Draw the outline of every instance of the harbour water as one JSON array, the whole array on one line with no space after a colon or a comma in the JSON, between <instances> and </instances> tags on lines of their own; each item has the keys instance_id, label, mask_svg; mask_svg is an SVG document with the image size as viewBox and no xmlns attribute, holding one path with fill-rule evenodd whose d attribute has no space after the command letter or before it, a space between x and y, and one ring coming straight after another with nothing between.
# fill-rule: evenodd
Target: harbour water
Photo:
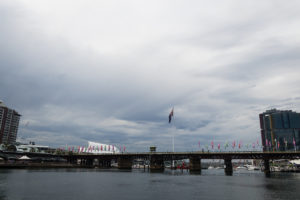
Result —
<instances>
[{"instance_id":1,"label":"harbour water","mask_svg":"<svg viewBox=\"0 0 300 200\"><path fill-rule=\"evenodd\" d=\"M16 170L0 169L0 200L45 200L62 199L66 200L85 199L90 200L94 199L109 200L146 200L161 199L165 200L184 199L188 200L195 199L210 199L247 200L270 200L278 199L293 200L300 199L300 173L274 173L270 178L266 178L262 172L258 171L250 171L244 170L234 171L233 176L224 176L224 170L211 169L213 170L202 170L202 175L193 175L186 171L175 170L177 171L166 170L161 173L151 173L147 171L136 169L129 171L122 171L115 169L104 170L102 169L66 169Z\"/></svg>"}]
</instances>

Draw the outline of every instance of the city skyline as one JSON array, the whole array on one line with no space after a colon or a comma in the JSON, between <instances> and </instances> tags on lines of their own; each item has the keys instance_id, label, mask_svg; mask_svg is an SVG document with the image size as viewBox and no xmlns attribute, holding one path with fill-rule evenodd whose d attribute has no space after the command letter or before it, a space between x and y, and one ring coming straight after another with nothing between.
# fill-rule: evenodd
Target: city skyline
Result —
<instances>
[{"instance_id":1,"label":"city skyline","mask_svg":"<svg viewBox=\"0 0 300 200\"><path fill-rule=\"evenodd\" d=\"M238 1L211 2L199 1L152 1L147 3L138 1L63 1L4 1L0 3L0 22L1 26L0 49L0 98L7 106L16 110L22 115L18 133L18 137L44 145L59 147L66 145L83 146L89 141L126 146L127 151L144 151L154 144L158 151L172 150L172 136L175 135L175 151L196 150L199 142L209 145L212 140L221 142L237 140L253 142L260 138L260 129L259 114L272 108L300 112L300 67L300 25L299 2L261 1L242 2ZM170 124L168 117L174 106L174 115Z\"/></svg>"}]
</instances>

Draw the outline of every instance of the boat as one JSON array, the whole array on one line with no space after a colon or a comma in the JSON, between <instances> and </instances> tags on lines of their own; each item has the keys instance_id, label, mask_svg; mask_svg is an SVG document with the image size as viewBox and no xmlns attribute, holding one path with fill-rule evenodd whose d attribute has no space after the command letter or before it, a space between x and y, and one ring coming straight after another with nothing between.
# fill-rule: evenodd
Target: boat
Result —
<instances>
[{"instance_id":1,"label":"boat","mask_svg":"<svg viewBox=\"0 0 300 200\"><path fill-rule=\"evenodd\" d=\"M243 169L247 169L247 167L243 166L239 166L235 168L238 170Z\"/></svg>"},{"instance_id":2,"label":"boat","mask_svg":"<svg viewBox=\"0 0 300 200\"><path fill-rule=\"evenodd\" d=\"M189 168L183 161L181 165L177 165L177 169L189 169Z\"/></svg>"},{"instance_id":3,"label":"boat","mask_svg":"<svg viewBox=\"0 0 300 200\"><path fill-rule=\"evenodd\" d=\"M274 166L270 167L270 170L274 172L280 172L281 170L282 169L278 166Z\"/></svg>"},{"instance_id":4,"label":"boat","mask_svg":"<svg viewBox=\"0 0 300 200\"><path fill-rule=\"evenodd\" d=\"M259 167L258 167L254 165L245 165L246 168L248 168L246 169L250 171L255 170L259 170Z\"/></svg>"}]
</instances>

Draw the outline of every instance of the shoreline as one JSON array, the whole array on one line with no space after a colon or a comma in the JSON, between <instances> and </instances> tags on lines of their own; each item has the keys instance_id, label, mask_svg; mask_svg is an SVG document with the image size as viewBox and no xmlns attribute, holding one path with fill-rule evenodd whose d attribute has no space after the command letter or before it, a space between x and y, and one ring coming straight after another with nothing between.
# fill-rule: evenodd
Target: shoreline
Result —
<instances>
[{"instance_id":1,"label":"shoreline","mask_svg":"<svg viewBox=\"0 0 300 200\"><path fill-rule=\"evenodd\" d=\"M76 165L65 163L19 163L1 163L0 165L0 169L29 169L46 168L94 168L97 166L90 166Z\"/></svg>"}]
</instances>

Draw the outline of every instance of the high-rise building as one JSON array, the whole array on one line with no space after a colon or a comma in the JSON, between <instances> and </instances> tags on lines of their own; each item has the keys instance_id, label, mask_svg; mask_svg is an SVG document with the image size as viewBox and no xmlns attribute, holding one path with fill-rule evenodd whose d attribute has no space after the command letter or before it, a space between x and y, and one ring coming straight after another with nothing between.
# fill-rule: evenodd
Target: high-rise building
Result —
<instances>
[{"instance_id":1,"label":"high-rise building","mask_svg":"<svg viewBox=\"0 0 300 200\"><path fill-rule=\"evenodd\" d=\"M7 107L4 104L0 99L0 144L4 143L5 144L11 144L15 142L16 142L17 134L19 123L20 117L21 115L14 110Z\"/></svg>"},{"instance_id":2,"label":"high-rise building","mask_svg":"<svg viewBox=\"0 0 300 200\"><path fill-rule=\"evenodd\" d=\"M300 150L300 113L297 113L290 110L282 110L272 109L260 114L259 113L261 131L261 135L263 148L264 151L289 151Z\"/></svg>"}]
</instances>

